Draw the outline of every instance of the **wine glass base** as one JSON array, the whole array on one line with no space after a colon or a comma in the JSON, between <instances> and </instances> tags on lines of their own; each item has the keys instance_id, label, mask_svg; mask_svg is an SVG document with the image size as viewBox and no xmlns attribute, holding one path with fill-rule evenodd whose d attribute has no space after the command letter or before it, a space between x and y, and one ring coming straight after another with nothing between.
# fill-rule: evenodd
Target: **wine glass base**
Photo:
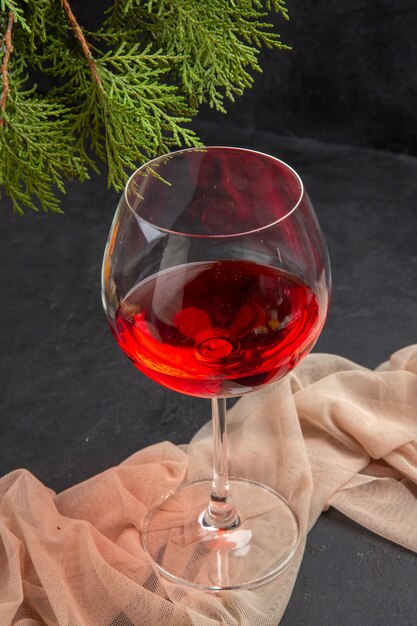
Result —
<instances>
[{"instance_id":1,"label":"wine glass base","mask_svg":"<svg viewBox=\"0 0 417 626\"><path fill-rule=\"evenodd\" d=\"M202 521L210 496L212 482L208 480L185 483L174 492L167 495L147 516L143 532L143 546L163 575L173 581L196 588L211 590L250 588L263 584L277 575L288 565L295 553L300 537L298 520L285 499L272 489L259 483L242 479L231 479L230 484L233 501L239 513L240 523L237 527L229 530L215 530L205 527Z\"/></svg>"}]
</instances>

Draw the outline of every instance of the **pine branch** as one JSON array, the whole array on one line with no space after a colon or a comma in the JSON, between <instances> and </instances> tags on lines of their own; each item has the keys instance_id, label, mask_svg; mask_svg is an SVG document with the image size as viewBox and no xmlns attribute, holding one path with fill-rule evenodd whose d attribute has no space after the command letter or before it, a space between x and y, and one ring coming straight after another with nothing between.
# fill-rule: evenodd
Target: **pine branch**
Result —
<instances>
[{"instance_id":1,"label":"pine branch","mask_svg":"<svg viewBox=\"0 0 417 626\"><path fill-rule=\"evenodd\" d=\"M84 54L89 64L90 69L93 77L96 82L100 85L101 81L95 62L92 56L90 48L88 44L81 28L78 23L72 10L69 4L68 0L62 0L62 4L65 12L67 16L69 22L73 30L75 36L80 43Z\"/></svg>"},{"instance_id":2,"label":"pine branch","mask_svg":"<svg viewBox=\"0 0 417 626\"><path fill-rule=\"evenodd\" d=\"M9 77L8 77L10 57L13 51L12 38L12 31L14 19L13 11L9 11L9 18L6 33L3 39L3 43L5 47L5 52L1 66L2 88L2 94L0 102L0 130L4 125L4 114L9 93Z\"/></svg>"},{"instance_id":3,"label":"pine branch","mask_svg":"<svg viewBox=\"0 0 417 626\"><path fill-rule=\"evenodd\" d=\"M65 179L72 176L85 181L90 170L97 171L100 161L107 166L109 185L121 190L130 172L144 162L175 147L200 145L198 138L188 126L203 101L224 112L226 99L232 100L253 84L253 72L260 71L259 52L262 47L285 48L268 20L268 11L274 11L287 18L284 0L135 0L115 0L103 16L103 26L90 33L80 24L68 0L0 0L0 187L12 200L15 211L22 212L24 208L60 211L55 189L65 192ZM34 73L44 75L56 85L41 97L33 85Z\"/></svg>"},{"instance_id":4,"label":"pine branch","mask_svg":"<svg viewBox=\"0 0 417 626\"><path fill-rule=\"evenodd\" d=\"M262 46L287 49L266 19L271 8L281 13L284 18L288 17L283 0L242 0L233 3L228 0L211 0L205 3L204 12L198 0L149 0L145 4L139 0L117 0L118 10L109 17L114 28L122 28L126 22L133 28L140 28L149 35L148 41L180 60L172 68L176 79L181 81L181 88L193 106L197 106L205 102L225 113L224 99L233 100L254 83L252 72L261 71L258 61L259 52Z\"/></svg>"},{"instance_id":5,"label":"pine branch","mask_svg":"<svg viewBox=\"0 0 417 626\"><path fill-rule=\"evenodd\" d=\"M87 173L79 157L75 154L68 111L64 106L38 97L33 90L21 90L23 79L18 79L14 76L10 89L4 127L0 133L0 185L11 198L15 212L22 213L25 206L37 211L39 207L46 211L60 212L59 201L54 190L55 186L64 194L64 179L71 176L86 180Z\"/></svg>"},{"instance_id":6,"label":"pine branch","mask_svg":"<svg viewBox=\"0 0 417 626\"><path fill-rule=\"evenodd\" d=\"M89 147L101 161L108 164L108 183L117 190L121 190L130 172L137 168L137 163L147 161L157 153L164 152L177 145L196 146L201 145L194 132L183 126L191 121L192 111L175 86L166 84L161 78L169 71L172 58L158 53L151 53L149 48L141 51L138 44L128 50L123 42L116 51L110 51L95 62L101 81L100 86L92 80L80 65L62 89L62 98L68 93L76 94L80 105L74 110L72 134L79 137L78 150L85 163L89 160L88 149Z\"/></svg>"}]
</instances>

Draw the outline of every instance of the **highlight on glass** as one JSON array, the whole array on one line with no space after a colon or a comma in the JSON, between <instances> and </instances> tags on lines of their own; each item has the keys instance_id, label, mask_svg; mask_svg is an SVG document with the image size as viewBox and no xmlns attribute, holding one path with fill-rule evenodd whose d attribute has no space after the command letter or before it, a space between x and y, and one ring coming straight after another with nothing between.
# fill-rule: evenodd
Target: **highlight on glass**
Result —
<instances>
[{"instance_id":1,"label":"highlight on glass","mask_svg":"<svg viewBox=\"0 0 417 626\"><path fill-rule=\"evenodd\" d=\"M294 555L299 542L299 521L287 501L273 489L249 479L229 478L227 464L226 399L252 392L284 377L313 347L323 327L328 310L330 286L330 269L326 246L314 212L299 175L281 160L252 150L228 147L191 148L161 156L138 169L127 183L112 224L104 256L102 276L102 299L108 323L120 348L144 375L177 392L211 399L213 420L213 475L204 480L186 483L162 498L149 512L143 532L143 545L164 576L187 585L211 590L249 588L264 583L282 571Z\"/></svg>"}]
</instances>

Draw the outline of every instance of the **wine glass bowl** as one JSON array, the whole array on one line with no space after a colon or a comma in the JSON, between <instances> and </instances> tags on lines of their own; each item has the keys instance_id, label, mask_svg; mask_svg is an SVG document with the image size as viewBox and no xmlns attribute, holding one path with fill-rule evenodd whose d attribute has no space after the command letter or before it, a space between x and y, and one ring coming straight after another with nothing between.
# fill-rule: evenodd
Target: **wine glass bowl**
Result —
<instances>
[{"instance_id":1,"label":"wine glass bowl","mask_svg":"<svg viewBox=\"0 0 417 626\"><path fill-rule=\"evenodd\" d=\"M271 488L246 480L228 480L226 463L225 398L249 393L283 377L312 349L323 327L328 307L330 284L329 258L321 231L299 175L281 160L258 152L238 148L214 147L184 150L162 156L141 167L129 179L114 218L103 261L103 302L107 319L118 344L138 369L161 385L188 395L212 398L214 423L214 479L180 486L176 492L167 496L150 512L144 532L144 545L163 573L173 579L199 588L218 589L255 586L275 575L284 568L296 551L299 535L298 522L288 503ZM276 555L266 555L262 534L276 532L279 546Z\"/></svg>"}]
</instances>

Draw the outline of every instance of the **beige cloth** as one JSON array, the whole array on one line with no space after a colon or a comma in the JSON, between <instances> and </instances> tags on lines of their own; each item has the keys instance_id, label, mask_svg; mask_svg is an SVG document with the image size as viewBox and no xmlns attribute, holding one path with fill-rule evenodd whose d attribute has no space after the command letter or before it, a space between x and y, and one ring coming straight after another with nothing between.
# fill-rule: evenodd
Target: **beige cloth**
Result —
<instances>
[{"instance_id":1,"label":"beige cloth","mask_svg":"<svg viewBox=\"0 0 417 626\"><path fill-rule=\"evenodd\" d=\"M389 363L373 372L339 357L321 354L311 355L282 382L239 400L229 415L231 473L263 482L283 493L296 510L301 521L303 539L293 563L273 581L253 590L211 593L188 589L160 578L140 546L140 527L149 506L165 491L188 478L210 475L210 428L203 428L185 450L164 442L138 452L120 465L56 496L24 469L15 471L0 480L0 624L79 626L213 626L217 624L259 626L277 626L289 599L301 561L307 533L323 510L331 505L374 532L411 549L417 551L417 344L394 353Z\"/></svg>"}]
</instances>

